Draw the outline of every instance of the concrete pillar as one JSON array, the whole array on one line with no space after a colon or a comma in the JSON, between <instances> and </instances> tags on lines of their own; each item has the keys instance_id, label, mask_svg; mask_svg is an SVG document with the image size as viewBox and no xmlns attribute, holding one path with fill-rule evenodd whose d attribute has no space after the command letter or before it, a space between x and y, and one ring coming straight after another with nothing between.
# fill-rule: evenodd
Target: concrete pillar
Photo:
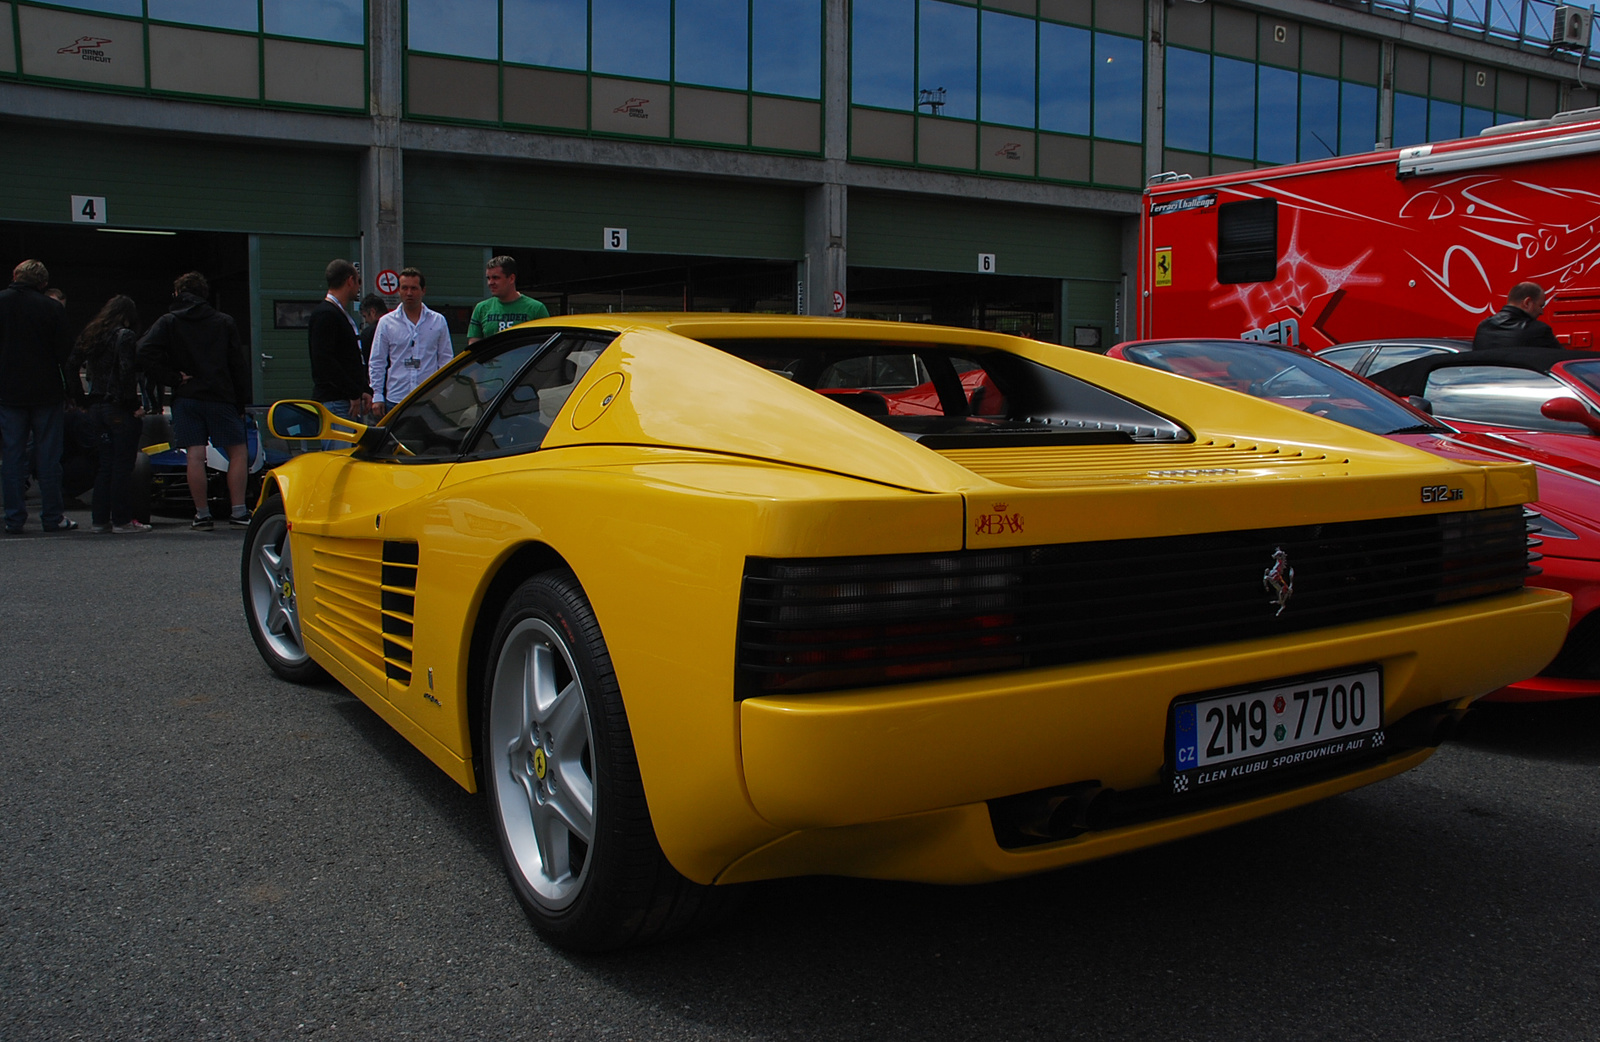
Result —
<instances>
[{"instance_id":1,"label":"concrete pillar","mask_svg":"<svg viewBox=\"0 0 1600 1042\"><path fill-rule=\"evenodd\" d=\"M1146 78L1148 103L1145 108L1145 179L1164 171L1164 61L1165 51L1164 30L1165 0L1147 0Z\"/></svg>"},{"instance_id":2,"label":"concrete pillar","mask_svg":"<svg viewBox=\"0 0 1600 1042\"><path fill-rule=\"evenodd\" d=\"M1375 147L1379 150L1393 147L1393 116L1395 53L1395 46L1392 40L1385 40L1380 43L1380 59L1381 65L1378 101L1378 138Z\"/></svg>"},{"instance_id":3,"label":"concrete pillar","mask_svg":"<svg viewBox=\"0 0 1600 1042\"><path fill-rule=\"evenodd\" d=\"M849 0L827 0L825 11L824 67L826 79L823 86L825 131L824 159L842 163L848 155L849 103Z\"/></svg>"},{"instance_id":4,"label":"concrete pillar","mask_svg":"<svg viewBox=\"0 0 1600 1042\"><path fill-rule=\"evenodd\" d=\"M399 143L399 127L402 111L401 0L372 0L369 10L369 56L371 79L372 143L363 154L359 172L358 205L362 237L363 292L377 292L376 274L384 269L399 270L403 265L403 158ZM399 298L389 297L392 306Z\"/></svg>"},{"instance_id":5,"label":"concrete pillar","mask_svg":"<svg viewBox=\"0 0 1600 1042\"><path fill-rule=\"evenodd\" d=\"M805 199L804 236L805 257L800 281L803 287L802 313L812 315L842 315L842 306L846 298L848 193L845 184L829 183L807 188Z\"/></svg>"},{"instance_id":6,"label":"concrete pillar","mask_svg":"<svg viewBox=\"0 0 1600 1042\"><path fill-rule=\"evenodd\" d=\"M1139 253L1139 240L1140 220L1139 216L1129 216L1122 221L1122 275L1118 298L1118 312L1115 318L1116 325L1101 350L1106 350L1124 340L1134 339L1142 335L1137 326L1138 304L1137 293L1140 282Z\"/></svg>"},{"instance_id":7,"label":"concrete pillar","mask_svg":"<svg viewBox=\"0 0 1600 1042\"><path fill-rule=\"evenodd\" d=\"M799 310L803 315L841 315L846 298L848 202L848 188L838 180L848 159L849 97L849 0L827 0L825 9L824 154L825 182L807 188L805 196L804 235L805 258L800 271L801 298Z\"/></svg>"}]
</instances>

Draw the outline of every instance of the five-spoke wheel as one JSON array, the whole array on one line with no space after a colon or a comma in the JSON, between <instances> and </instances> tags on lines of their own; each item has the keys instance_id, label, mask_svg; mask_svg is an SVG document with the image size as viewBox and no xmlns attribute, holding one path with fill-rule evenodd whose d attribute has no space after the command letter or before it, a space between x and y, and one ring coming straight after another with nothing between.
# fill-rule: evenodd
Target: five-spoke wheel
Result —
<instances>
[{"instance_id":1,"label":"five-spoke wheel","mask_svg":"<svg viewBox=\"0 0 1600 1042\"><path fill-rule=\"evenodd\" d=\"M505 603L485 662L480 750L484 787L511 884L532 921L549 940L572 950L599 951L660 939L709 922L725 905L723 888L698 885L680 875L663 855L652 826L626 714L599 622L574 574L557 569L527 578Z\"/></svg>"},{"instance_id":2,"label":"five-spoke wheel","mask_svg":"<svg viewBox=\"0 0 1600 1042\"><path fill-rule=\"evenodd\" d=\"M517 622L505 636L494 668L486 765L498 778L514 783L497 785L497 809L509 854L540 903L553 911L570 906L585 881L595 834L596 796L592 736L584 689L570 649L559 633L543 618L526 618Z\"/></svg>"},{"instance_id":3,"label":"five-spoke wheel","mask_svg":"<svg viewBox=\"0 0 1600 1042\"><path fill-rule=\"evenodd\" d=\"M309 658L301 633L298 600L290 547L289 529L281 499L275 495L256 512L246 536L241 564L241 583L245 611L252 636L264 660L281 677L296 682L308 682L324 675L320 667Z\"/></svg>"}]
</instances>

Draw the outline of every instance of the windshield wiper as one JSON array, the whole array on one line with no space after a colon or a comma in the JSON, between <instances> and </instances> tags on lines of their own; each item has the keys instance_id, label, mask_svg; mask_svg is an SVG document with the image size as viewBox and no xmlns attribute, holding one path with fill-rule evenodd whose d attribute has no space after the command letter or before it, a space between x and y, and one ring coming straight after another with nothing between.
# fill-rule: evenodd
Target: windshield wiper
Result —
<instances>
[{"instance_id":1,"label":"windshield wiper","mask_svg":"<svg viewBox=\"0 0 1600 1042\"><path fill-rule=\"evenodd\" d=\"M1385 436L1406 433L1450 433L1449 428L1434 424L1423 423L1395 429L1385 432Z\"/></svg>"}]
</instances>

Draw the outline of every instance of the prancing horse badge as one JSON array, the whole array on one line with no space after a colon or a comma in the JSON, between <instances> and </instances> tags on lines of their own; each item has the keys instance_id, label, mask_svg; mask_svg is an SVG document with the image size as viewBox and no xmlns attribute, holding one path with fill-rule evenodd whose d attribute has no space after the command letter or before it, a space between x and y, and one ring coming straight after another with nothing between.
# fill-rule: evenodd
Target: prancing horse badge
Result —
<instances>
[{"instance_id":1,"label":"prancing horse badge","mask_svg":"<svg viewBox=\"0 0 1600 1042\"><path fill-rule=\"evenodd\" d=\"M1272 600L1279 607L1274 616L1281 616L1293 594L1294 570L1285 551L1280 547L1273 552L1271 566L1263 573L1263 586L1272 596Z\"/></svg>"}]
</instances>

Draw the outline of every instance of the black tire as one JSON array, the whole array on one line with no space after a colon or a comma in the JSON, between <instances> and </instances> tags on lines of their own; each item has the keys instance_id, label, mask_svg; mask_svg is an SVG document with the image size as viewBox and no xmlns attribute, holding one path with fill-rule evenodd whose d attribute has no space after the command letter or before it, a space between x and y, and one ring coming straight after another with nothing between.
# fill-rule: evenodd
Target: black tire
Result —
<instances>
[{"instance_id":1,"label":"black tire","mask_svg":"<svg viewBox=\"0 0 1600 1042\"><path fill-rule=\"evenodd\" d=\"M660 849L651 822L624 707L599 624L574 574L563 569L534 576L516 590L502 611L484 673L481 747L485 795L510 882L532 923L549 942L570 951L599 952L658 941L712 923L729 905L728 889L695 884L673 869ZM527 678L549 703L530 707Z\"/></svg>"},{"instance_id":2,"label":"black tire","mask_svg":"<svg viewBox=\"0 0 1600 1042\"><path fill-rule=\"evenodd\" d=\"M256 512L246 533L241 560L241 590L245 614L251 635L263 659L278 676L293 683L306 684L325 678L326 672L308 656L300 631L298 609L288 537L288 528L281 496L275 494Z\"/></svg>"},{"instance_id":3,"label":"black tire","mask_svg":"<svg viewBox=\"0 0 1600 1042\"><path fill-rule=\"evenodd\" d=\"M142 419L141 436L138 446L142 449L151 445L166 443L170 444L173 438L170 422L165 416L159 413L147 413Z\"/></svg>"},{"instance_id":4,"label":"black tire","mask_svg":"<svg viewBox=\"0 0 1600 1042\"><path fill-rule=\"evenodd\" d=\"M148 455L141 450L135 454L134 463L130 479L130 508L132 516L143 523L149 524L151 516L151 494L153 482L153 468Z\"/></svg>"}]
</instances>

